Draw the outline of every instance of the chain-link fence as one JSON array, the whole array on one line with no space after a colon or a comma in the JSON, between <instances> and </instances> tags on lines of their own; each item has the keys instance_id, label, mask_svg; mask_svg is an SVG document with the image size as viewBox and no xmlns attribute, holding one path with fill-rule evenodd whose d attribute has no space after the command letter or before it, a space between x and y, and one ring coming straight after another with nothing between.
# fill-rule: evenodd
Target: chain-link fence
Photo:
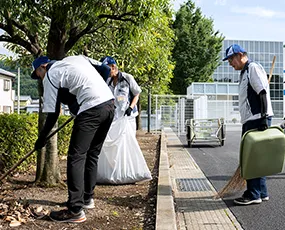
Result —
<instances>
[{"instance_id":1,"label":"chain-link fence","mask_svg":"<svg viewBox=\"0 0 285 230\"><path fill-rule=\"evenodd\" d=\"M150 128L151 132L160 131L162 127L171 127L179 135L186 132L186 120L191 118L198 119L214 119L218 118L223 119L225 124L228 126L240 126L240 122L239 105L238 100L209 100L206 96L194 97L190 97L186 95L152 95L151 100L151 107ZM143 129L147 129L148 116L146 111L142 111L141 116ZM279 101L277 102L273 101L272 103L280 103Z\"/></svg>"}]
</instances>

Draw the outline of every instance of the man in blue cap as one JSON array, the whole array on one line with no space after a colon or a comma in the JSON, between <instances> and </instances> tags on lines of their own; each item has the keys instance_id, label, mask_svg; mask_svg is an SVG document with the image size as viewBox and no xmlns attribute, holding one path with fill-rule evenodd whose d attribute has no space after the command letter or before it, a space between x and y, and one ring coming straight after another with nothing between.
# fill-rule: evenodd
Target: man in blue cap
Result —
<instances>
[{"instance_id":1,"label":"man in blue cap","mask_svg":"<svg viewBox=\"0 0 285 230\"><path fill-rule=\"evenodd\" d=\"M36 150L40 149L45 146L47 136L57 121L60 111L60 105L62 101L67 104L76 105L72 112L76 116L73 127L69 146L67 164L67 176L68 194L67 209L50 212L50 218L55 221L62 222L72 222L77 223L84 222L86 218L83 208L95 208L93 196L96 183L97 168L98 158L104 141L108 132L114 116L114 98L106 83L96 70L91 64L87 57L81 55L67 57L59 61L50 61L48 57L42 56L34 60L33 65L34 70L31 76L34 79L42 79L44 91L43 96L43 112L48 114L43 128L40 133L35 145Z\"/></svg>"},{"instance_id":2,"label":"man in blue cap","mask_svg":"<svg viewBox=\"0 0 285 230\"><path fill-rule=\"evenodd\" d=\"M138 116L137 101L138 103L140 92L141 94L141 89L135 80L133 76L127 73L119 71L117 64L114 58L110 56L106 56L102 58L101 57L100 62L107 65L111 68L110 76L107 80L107 83L113 94L115 98L115 104L116 108L115 113L114 120L123 116L128 116L133 128L134 134L136 131L136 122L135 117Z\"/></svg>"},{"instance_id":3,"label":"man in blue cap","mask_svg":"<svg viewBox=\"0 0 285 230\"><path fill-rule=\"evenodd\" d=\"M229 64L236 70L240 70L239 89L239 108L242 126L242 135L247 131L252 129L265 130L271 125L271 118L273 115L272 107L270 97L270 90L266 72L261 65L248 59L247 52L242 47L237 44L234 44L226 49L226 55L223 61L228 60ZM266 183L266 177L256 178L247 180L247 188L242 197L235 199L233 203L240 205L259 204L263 201L269 200Z\"/></svg>"}]
</instances>

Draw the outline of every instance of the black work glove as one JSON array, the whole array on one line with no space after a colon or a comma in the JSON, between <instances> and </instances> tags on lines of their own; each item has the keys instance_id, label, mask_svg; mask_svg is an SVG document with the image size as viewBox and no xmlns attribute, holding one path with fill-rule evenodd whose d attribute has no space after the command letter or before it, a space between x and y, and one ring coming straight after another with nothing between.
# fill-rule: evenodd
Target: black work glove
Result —
<instances>
[{"instance_id":1,"label":"black work glove","mask_svg":"<svg viewBox=\"0 0 285 230\"><path fill-rule=\"evenodd\" d=\"M130 107L129 106L127 110L126 110L124 115L130 116L133 109Z\"/></svg>"},{"instance_id":2,"label":"black work glove","mask_svg":"<svg viewBox=\"0 0 285 230\"><path fill-rule=\"evenodd\" d=\"M36 149L34 150L38 150L42 148L46 145L46 141L47 141L45 136L43 135L39 135L38 139L36 140L34 148Z\"/></svg>"},{"instance_id":3,"label":"black work glove","mask_svg":"<svg viewBox=\"0 0 285 230\"><path fill-rule=\"evenodd\" d=\"M285 117L282 119L284 120L280 125L281 128L284 129L285 129Z\"/></svg>"},{"instance_id":4,"label":"black work glove","mask_svg":"<svg viewBox=\"0 0 285 230\"><path fill-rule=\"evenodd\" d=\"M280 126L282 129L285 129L285 121L281 123Z\"/></svg>"},{"instance_id":5,"label":"black work glove","mask_svg":"<svg viewBox=\"0 0 285 230\"><path fill-rule=\"evenodd\" d=\"M267 120L267 118L266 117L262 117L261 120L261 122L258 128L259 131L263 131L267 129L268 129Z\"/></svg>"}]
</instances>

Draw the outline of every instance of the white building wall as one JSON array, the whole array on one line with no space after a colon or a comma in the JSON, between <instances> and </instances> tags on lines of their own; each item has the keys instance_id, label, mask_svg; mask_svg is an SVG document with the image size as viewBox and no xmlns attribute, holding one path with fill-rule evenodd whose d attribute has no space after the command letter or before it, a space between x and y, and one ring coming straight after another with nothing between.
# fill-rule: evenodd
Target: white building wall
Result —
<instances>
[{"instance_id":1,"label":"white building wall","mask_svg":"<svg viewBox=\"0 0 285 230\"><path fill-rule=\"evenodd\" d=\"M30 107L26 107L26 112L29 113L39 113L39 107L36 107L32 106L34 107L28 106Z\"/></svg>"},{"instance_id":2,"label":"white building wall","mask_svg":"<svg viewBox=\"0 0 285 230\"><path fill-rule=\"evenodd\" d=\"M194 99L194 119L207 119L208 117L208 109L207 96L201 96L201 97Z\"/></svg>"},{"instance_id":3,"label":"white building wall","mask_svg":"<svg viewBox=\"0 0 285 230\"><path fill-rule=\"evenodd\" d=\"M187 89L187 96L191 96L196 99L194 101L194 118L197 119L201 118L204 119L212 119L223 118L226 123L233 123L240 122L240 115L238 109L238 83L223 83L219 82L209 83L193 82ZM234 101L233 98L237 98Z\"/></svg>"},{"instance_id":4,"label":"white building wall","mask_svg":"<svg viewBox=\"0 0 285 230\"><path fill-rule=\"evenodd\" d=\"M0 112L3 113L3 112L8 113L13 113L14 111L13 94L12 85L12 81L10 77L6 77L2 75L0 75ZM7 91L4 90L4 80L10 81L9 82L9 90Z\"/></svg>"}]
</instances>

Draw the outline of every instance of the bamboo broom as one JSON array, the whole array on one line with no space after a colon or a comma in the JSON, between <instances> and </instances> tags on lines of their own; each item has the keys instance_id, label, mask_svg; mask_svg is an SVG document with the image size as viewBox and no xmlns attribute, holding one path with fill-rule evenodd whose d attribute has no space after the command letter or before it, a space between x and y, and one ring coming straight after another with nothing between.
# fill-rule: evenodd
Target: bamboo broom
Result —
<instances>
[{"instance_id":1,"label":"bamboo broom","mask_svg":"<svg viewBox=\"0 0 285 230\"><path fill-rule=\"evenodd\" d=\"M224 187L219 191L218 192L214 197L216 199L225 197L225 196L233 194L233 193L241 190L245 188L246 186L246 182L241 176L241 169L240 165L239 165L234 174Z\"/></svg>"},{"instance_id":2,"label":"bamboo broom","mask_svg":"<svg viewBox=\"0 0 285 230\"><path fill-rule=\"evenodd\" d=\"M234 193L243 189L246 187L246 181L241 176L241 169L240 165L239 165L234 174L228 182L214 197L215 198L221 198ZM268 80L269 85L270 83L276 58L274 55L272 63Z\"/></svg>"}]
</instances>

